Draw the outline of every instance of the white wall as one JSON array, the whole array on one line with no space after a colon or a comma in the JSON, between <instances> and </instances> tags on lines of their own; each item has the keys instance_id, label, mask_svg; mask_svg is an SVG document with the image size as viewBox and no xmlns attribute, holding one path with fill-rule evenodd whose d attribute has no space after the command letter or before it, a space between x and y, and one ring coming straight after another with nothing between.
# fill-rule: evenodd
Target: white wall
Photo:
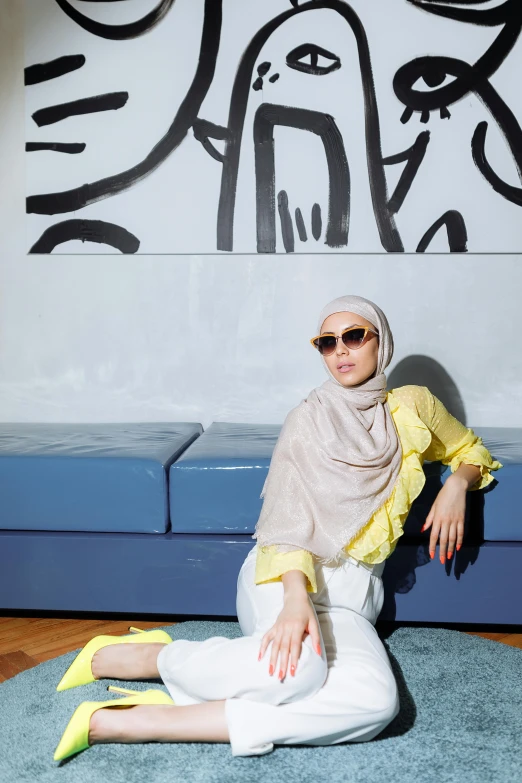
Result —
<instances>
[{"instance_id":1,"label":"white wall","mask_svg":"<svg viewBox=\"0 0 522 783\"><path fill-rule=\"evenodd\" d=\"M22 0L0 0L0 421L200 421L206 428L212 421L281 422L289 409L327 378L320 359L308 342L315 333L318 312L329 299L351 292L374 300L386 312L395 338L395 355L387 371L389 388L406 383L427 384L467 426L522 426L522 264L519 255L352 255L204 256L26 255L24 117L24 33Z\"/></svg>"}]
</instances>

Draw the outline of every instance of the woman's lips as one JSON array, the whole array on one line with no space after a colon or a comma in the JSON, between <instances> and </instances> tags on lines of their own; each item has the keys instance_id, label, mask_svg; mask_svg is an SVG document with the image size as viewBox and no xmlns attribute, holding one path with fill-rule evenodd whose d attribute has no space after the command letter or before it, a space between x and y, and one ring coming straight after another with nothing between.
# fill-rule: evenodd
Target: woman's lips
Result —
<instances>
[{"instance_id":1,"label":"woman's lips","mask_svg":"<svg viewBox=\"0 0 522 783\"><path fill-rule=\"evenodd\" d=\"M344 373L345 373L353 369L355 365L346 365L339 368L338 367L339 372Z\"/></svg>"}]
</instances>

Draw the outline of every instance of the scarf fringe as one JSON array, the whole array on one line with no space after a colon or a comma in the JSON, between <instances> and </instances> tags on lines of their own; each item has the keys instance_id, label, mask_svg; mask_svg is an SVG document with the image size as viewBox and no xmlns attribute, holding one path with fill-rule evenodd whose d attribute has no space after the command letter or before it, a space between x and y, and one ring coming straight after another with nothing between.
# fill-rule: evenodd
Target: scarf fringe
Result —
<instances>
[{"instance_id":1,"label":"scarf fringe","mask_svg":"<svg viewBox=\"0 0 522 783\"><path fill-rule=\"evenodd\" d=\"M344 547L339 550L335 556L326 556L322 557L310 551L310 553L316 562L322 565L331 567L354 558L346 552ZM276 544L262 543L257 539L257 545L261 547L264 546L275 546L275 550L277 554L286 554L286 553L303 551L303 548L295 545L278 543ZM251 536L254 540L258 538L257 533Z\"/></svg>"}]
</instances>

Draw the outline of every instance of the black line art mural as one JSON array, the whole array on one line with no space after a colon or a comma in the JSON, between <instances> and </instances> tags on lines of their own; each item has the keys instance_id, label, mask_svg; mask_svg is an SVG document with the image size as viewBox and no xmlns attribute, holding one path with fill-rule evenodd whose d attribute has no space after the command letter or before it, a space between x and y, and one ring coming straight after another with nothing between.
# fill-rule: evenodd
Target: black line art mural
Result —
<instances>
[{"instance_id":1,"label":"black line art mural","mask_svg":"<svg viewBox=\"0 0 522 783\"><path fill-rule=\"evenodd\" d=\"M371 0L173 0L145 0L141 7L119 0L26 0L27 33L25 78L27 125L28 252L86 252L96 242L109 252L194 254L520 252L522 247L522 96L515 85L522 66L522 2L515 0Z\"/></svg>"},{"instance_id":2,"label":"black line art mural","mask_svg":"<svg viewBox=\"0 0 522 783\"><path fill-rule=\"evenodd\" d=\"M128 99L128 93L124 92L118 92L86 98L54 106L44 108L36 112L32 116L34 121L40 127L58 122L68 117L76 115L119 109L125 105Z\"/></svg>"},{"instance_id":3,"label":"black line art mural","mask_svg":"<svg viewBox=\"0 0 522 783\"><path fill-rule=\"evenodd\" d=\"M126 40L140 36L147 32L160 22L170 9L175 0L161 0L155 8L141 19L131 23L118 25L104 24L96 21L78 11L68 0L56 0L61 9L77 24L87 31L95 35L112 40ZM97 2L121 2L121 0L93 0Z\"/></svg>"},{"instance_id":4,"label":"black line art mural","mask_svg":"<svg viewBox=\"0 0 522 783\"><path fill-rule=\"evenodd\" d=\"M417 248L417 252L425 252L434 236L442 226L446 226L450 251L455 252L464 252L468 249L466 245L467 239L467 234L465 224L462 216L457 210L450 210L442 216L431 226L422 238Z\"/></svg>"},{"instance_id":5,"label":"black line art mural","mask_svg":"<svg viewBox=\"0 0 522 783\"><path fill-rule=\"evenodd\" d=\"M71 55L58 58L50 62L41 64L37 64L26 68L24 73L25 79L25 85L34 85L64 75L80 68L85 64L86 60L85 55Z\"/></svg>"},{"instance_id":6,"label":"black line art mural","mask_svg":"<svg viewBox=\"0 0 522 783\"><path fill-rule=\"evenodd\" d=\"M50 253L59 244L76 239L86 242L110 245L123 253L135 253L139 247L139 239L123 228L114 224L102 221L72 219L54 225L45 231L43 235L31 249L30 253Z\"/></svg>"},{"instance_id":7,"label":"black line art mural","mask_svg":"<svg viewBox=\"0 0 522 783\"><path fill-rule=\"evenodd\" d=\"M348 239L350 180L348 164L341 135L332 117L325 114L280 106L262 104L257 111L254 126L254 137L257 189L257 244L259 252L275 252L275 217L273 208L275 181L274 146L274 127L279 124L310 131L320 136L324 146L329 173L330 190L329 201L329 213L326 243L333 247L346 246ZM288 198L285 192L285 226L282 236L289 236L292 227L288 205ZM293 247L293 240L287 244Z\"/></svg>"},{"instance_id":8,"label":"black line art mural","mask_svg":"<svg viewBox=\"0 0 522 783\"><path fill-rule=\"evenodd\" d=\"M25 148L27 153L28 152L48 150L70 154L78 154L84 151L87 146L83 143L61 143L43 142L35 143L27 142Z\"/></svg>"},{"instance_id":9,"label":"black line art mural","mask_svg":"<svg viewBox=\"0 0 522 783\"><path fill-rule=\"evenodd\" d=\"M177 111L174 120L166 134L159 140L146 158L132 168L105 179L64 192L54 193L32 196L27 199L27 212L39 214L56 214L76 211L103 198L115 195L132 186L156 169L179 145L196 119L199 108L211 84L216 64L220 37L222 0L205 0L205 20L202 35L198 66L192 84ZM167 11L172 5L172 1L166 5L165 1L162 5ZM62 7L68 4L63 0L55 0Z\"/></svg>"}]
</instances>

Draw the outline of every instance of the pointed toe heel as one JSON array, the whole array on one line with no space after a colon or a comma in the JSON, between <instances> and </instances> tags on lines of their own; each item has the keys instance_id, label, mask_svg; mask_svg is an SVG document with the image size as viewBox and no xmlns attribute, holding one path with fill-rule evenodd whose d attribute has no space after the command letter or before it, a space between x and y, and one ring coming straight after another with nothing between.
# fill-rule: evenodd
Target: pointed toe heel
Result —
<instances>
[{"instance_id":1,"label":"pointed toe heel","mask_svg":"<svg viewBox=\"0 0 522 783\"><path fill-rule=\"evenodd\" d=\"M110 685L107 689L133 694L124 698L100 702L86 701L80 704L74 712L56 749L53 757L55 761L60 761L90 747L89 738L90 721L93 713L98 709L114 707L129 707L142 704L155 705L174 705L175 703L169 695L160 689L149 689L145 691L132 691L125 689L120 689Z\"/></svg>"},{"instance_id":2,"label":"pointed toe heel","mask_svg":"<svg viewBox=\"0 0 522 783\"><path fill-rule=\"evenodd\" d=\"M80 652L67 670L56 688L58 692L93 682L97 679L92 673L91 665L94 654L100 649L106 646L123 643L160 643L169 644L174 640L164 631L157 629L145 631L138 628L130 627L131 632L129 635L119 636L102 635L92 638Z\"/></svg>"}]
</instances>

